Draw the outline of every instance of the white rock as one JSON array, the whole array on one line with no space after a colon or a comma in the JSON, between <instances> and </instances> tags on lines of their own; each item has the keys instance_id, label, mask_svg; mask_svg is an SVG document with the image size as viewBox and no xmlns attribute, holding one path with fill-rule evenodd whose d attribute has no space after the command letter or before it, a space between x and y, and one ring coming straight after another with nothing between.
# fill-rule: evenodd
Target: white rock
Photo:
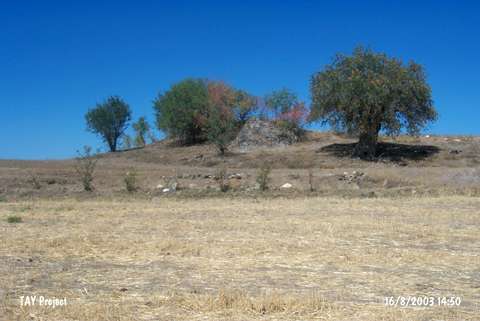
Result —
<instances>
[{"instance_id":1,"label":"white rock","mask_svg":"<svg viewBox=\"0 0 480 321\"><path fill-rule=\"evenodd\" d=\"M165 188L161 191L164 193L166 193L170 192L170 189L169 188Z\"/></svg>"},{"instance_id":2,"label":"white rock","mask_svg":"<svg viewBox=\"0 0 480 321\"><path fill-rule=\"evenodd\" d=\"M160 184L159 184L155 187L158 189L163 189L164 187L164 185Z\"/></svg>"},{"instance_id":3,"label":"white rock","mask_svg":"<svg viewBox=\"0 0 480 321\"><path fill-rule=\"evenodd\" d=\"M292 188L293 186L293 185L289 183L286 183L282 185L281 188L286 189Z\"/></svg>"}]
</instances>

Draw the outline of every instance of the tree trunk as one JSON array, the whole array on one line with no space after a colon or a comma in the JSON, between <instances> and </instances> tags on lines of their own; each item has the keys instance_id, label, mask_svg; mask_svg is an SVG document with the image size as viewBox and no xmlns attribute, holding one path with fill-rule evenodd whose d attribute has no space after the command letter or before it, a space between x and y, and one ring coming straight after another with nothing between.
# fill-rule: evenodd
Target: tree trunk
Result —
<instances>
[{"instance_id":1,"label":"tree trunk","mask_svg":"<svg viewBox=\"0 0 480 321\"><path fill-rule=\"evenodd\" d=\"M365 131L360 133L359 140L353 152L353 156L361 158L361 159L370 160L374 159L376 154L376 150L378 138L378 134L380 130L379 126L375 126L377 127L372 130Z\"/></svg>"}]
</instances>

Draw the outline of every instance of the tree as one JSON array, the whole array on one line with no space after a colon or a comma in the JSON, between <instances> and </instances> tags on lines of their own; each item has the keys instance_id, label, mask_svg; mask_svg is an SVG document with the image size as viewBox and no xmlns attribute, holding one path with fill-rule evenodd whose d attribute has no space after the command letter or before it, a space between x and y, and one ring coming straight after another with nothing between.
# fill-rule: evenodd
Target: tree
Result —
<instances>
[{"instance_id":1,"label":"tree","mask_svg":"<svg viewBox=\"0 0 480 321\"><path fill-rule=\"evenodd\" d=\"M91 132L100 135L109 147L111 152L115 152L117 149L117 143L119 138L124 132L128 126L128 123L131 119L131 113L129 105L123 101L119 96L111 96L104 102L100 104L97 104L95 108L89 110L86 115L87 129Z\"/></svg>"},{"instance_id":2,"label":"tree","mask_svg":"<svg viewBox=\"0 0 480 321\"><path fill-rule=\"evenodd\" d=\"M363 159L371 159L375 157L377 141L380 130L391 136L399 135L404 128L408 134L416 135L427 123L436 119L437 115L432 103L431 89L427 83L425 73L422 66L412 61L404 65L399 59L391 58L382 53L376 53L369 49L358 47L354 51L352 57L338 54L332 63L326 66L324 70L313 75L311 79L311 88L312 103L310 120L315 121L319 120L338 130L359 136L359 141L354 150L354 155Z\"/></svg>"},{"instance_id":3,"label":"tree","mask_svg":"<svg viewBox=\"0 0 480 321\"><path fill-rule=\"evenodd\" d=\"M246 122L258 108L258 99L250 94L243 90L236 90L235 95L233 110L235 117L237 121L240 126L244 125Z\"/></svg>"},{"instance_id":4,"label":"tree","mask_svg":"<svg viewBox=\"0 0 480 321\"><path fill-rule=\"evenodd\" d=\"M308 111L304 102L302 102L298 99L297 95L288 89L284 88L273 92L265 97L265 105L273 114L273 120L280 128L284 129L288 132L293 132L301 137L304 133L303 127L307 121Z\"/></svg>"},{"instance_id":5,"label":"tree","mask_svg":"<svg viewBox=\"0 0 480 321\"><path fill-rule=\"evenodd\" d=\"M133 125L132 126L135 132L135 145L138 147L142 147L146 145L147 141L147 137L150 133L150 126L145 117L140 117L137 122L133 123Z\"/></svg>"},{"instance_id":6,"label":"tree","mask_svg":"<svg viewBox=\"0 0 480 321\"><path fill-rule=\"evenodd\" d=\"M298 99L297 95L286 88L277 91L273 91L272 93L265 96L265 104L268 109L273 112L275 118L284 113L289 112L294 105L298 103Z\"/></svg>"},{"instance_id":7,"label":"tree","mask_svg":"<svg viewBox=\"0 0 480 321\"><path fill-rule=\"evenodd\" d=\"M228 144L233 140L237 132L237 122L234 113L234 107L238 101L237 91L222 82L208 82L209 111L207 121L207 138L210 142L214 143L221 155L224 156L228 148Z\"/></svg>"},{"instance_id":8,"label":"tree","mask_svg":"<svg viewBox=\"0 0 480 321\"><path fill-rule=\"evenodd\" d=\"M184 143L197 143L205 138L205 131L207 116L209 105L209 101L206 81L199 79L186 79L172 86L166 93L160 94L154 102L154 107L157 123L157 127L165 132L170 136L178 139Z\"/></svg>"}]
</instances>

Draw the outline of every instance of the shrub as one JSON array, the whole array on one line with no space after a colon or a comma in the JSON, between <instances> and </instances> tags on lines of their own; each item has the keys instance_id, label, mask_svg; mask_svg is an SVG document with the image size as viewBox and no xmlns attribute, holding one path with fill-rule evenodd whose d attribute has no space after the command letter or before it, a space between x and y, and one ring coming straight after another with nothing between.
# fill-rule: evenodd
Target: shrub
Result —
<instances>
[{"instance_id":1,"label":"shrub","mask_svg":"<svg viewBox=\"0 0 480 321\"><path fill-rule=\"evenodd\" d=\"M149 138L153 142L155 139L152 132L151 131L150 126L145 117L140 117L137 122L136 122L132 125L135 132L135 146L138 147L144 147L147 143L147 138Z\"/></svg>"},{"instance_id":2,"label":"shrub","mask_svg":"<svg viewBox=\"0 0 480 321\"><path fill-rule=\"evenodd\" d=\"M33 187L38 190L41 189L41 184L37 176L33 174L30 176L30 180L29 180Z\"/></svg>"},{"instance_id":3,"label":"shrub","mask_svg":"<svg viewBox=\"0 0 480 321\"><path fill-rule=\"evenodd\" d=\"M7 222L10 223L19 223L23 222L22 218L18 216L14 215L13 216L9 216L7 219Z\"/></svg>"},{"instance_id":4,"label":"shrub","mask_svg":"<svg viewBox=\"0 0 480 321\"><path fill-rule=\"evenodd\" d=\"M92 149L88 146L84 146L83 152L78 152L77 151L78 155L76 159L76 164L75 168L77 173L80 177L83 187L85 191L93 191L93 187L92 183L94 179L94 173L97 161L96 156L92 153Z\"/></svg>"},{"instance_id":5,"label":"shrub","mask_svg":"<svg viewBox=\"0 0 480 321\"><path fill-rule=\"evenodd\" d=\"M124 181L126 188L127 191L131 193L137 191L138 188L137 183L137 172L133 169L131 170L126 172L124 177Z\"/></svg>"},{"instance_id":6,"label":"shrub","mask_svg":"<svg viewBox=\"0 0 480 321\"><path fill-rule=\"evenodd\" d=\"M227 169L224 167L220 167L222 168L218 169L215 175L215 178L218 184L220 191L225 192L227 192L230 188L230 186L227 175Z\"/></svg>"},{"instance_id":7,"label":"shrub","mask_svg":"<svg viewBox=\"0 0 480 321\"><path fill-rule=\"evenodd\" d=\"M314 179L313 170L314 169L310 168L308 170L308 178L309 190L310 192L314 192L315 191L314 184Z\"/></svg>"},{"instance_id":8,"label":"shrub","mask_svg":"<svg viewBox=\"0 0 480 321\"><path fill-rule=\"evenodd\" d=\"M111 152L115 152L117 149L117 144L118 140L122 135L126 129L131 118L131 113L129 105L124 102L119 96L113 96L108 98L105 102L99 104L94 108L89 110L86 115L87 129L92 132L101 136L109 147Z\"/></svg>"},{"instance_id":9,"label":"shrub","mask_svg":"<svg viewBox=\"0 0 480 321\"><path fill-rule=\"evenodd\" d=\"M263 191L267 190L269 187L270 178L271 168L269 165L265 164L258 170L257 174L256 181L260 190Z\"/></svg>"},{"instance_id":10,"label":"shrub","mask_svg":"<svg viewBox=\"0 0 480 321\"><path fill-rule=\"evenodd\" d=\"M398 135L404 127L407 133L413 135L418 134L421 128L438 117L433 105L430 86L426 83L426 76L422 66L412 61L406 65L399 60L382 53L376 53L369 49L357 47L351 56L338 55L331 64L326 66L324 70L313 75L311 81L312 111L310 118L313 121L321 121L328 124L336 130L340 130L360 137L353 155L367 160L375 157L377 142L380 131L392 136Z\"/></svg>"}]
</instances>

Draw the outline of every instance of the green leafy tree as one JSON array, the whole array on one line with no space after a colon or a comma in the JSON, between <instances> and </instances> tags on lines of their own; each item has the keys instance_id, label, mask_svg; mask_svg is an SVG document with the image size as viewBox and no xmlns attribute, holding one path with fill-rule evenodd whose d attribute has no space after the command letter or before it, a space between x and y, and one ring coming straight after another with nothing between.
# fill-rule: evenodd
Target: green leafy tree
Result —
<instances>
[{"instance_id":1,"label":"green leafy tree","mask_svg":"<svg viewBox=\"0 0 480 321\"><path fill-rule=\"evenodd\" d=\"M86 115L87 129L91 132L101 136L105 142L109 147L111 152L115 152L117 149L117 145L118 141L128 126L128 123L131 119L131 111L129 105L123 101L119 96L111 96L104 102L100 104L97 104L95 108L89 110Z\"/></svg>"},{"instance_id":2,"label":"green leafy tree","mask_svg":"<svg viewBox=\"0 0 480 321\"><path fill-rule=\"evenodd\" d=\"M381 131L393 136L400 134L403 128L408 134L415 135L429 122L437 119L437 114L433 106L430 87L427 83L425 73L422 66L412 61L404 65L400 60L389 57L382 53L376 53L369 49L357 47L351 56L338 54L332 63L326 66L324 70L313 75L311 79L311 90L312 102L310 120L326 123L336 130L344 131L359 137L359 141L354 150L354 155L363 159L371 159L375 157L378 136Z\"/></svg>"},{"instance_id":3,"label":"green leafy tree","mask_svg":"<svg viewBox=\"0 0 480 321\"><path fill-rule=\"evenodd\" d=\"M176 138L185 143L196 143L205 139L205 132L208 109L209 109L209 101L206 81L199 79L186 79L174 85L167 91L159 96L154 102L154 107L158 128L166 133L171 137Z\"/></svg>"},{"instance_id":4,"label":"green leafy tree","mask_svg":"<svg viewBox=\"0 0 480 321\"><path fill-rule=\"evenodd\" d=\"M146 145L147 143L147 139L150 133L150 126L145 117L140 117L137 122L133 123L133 125L132 126L135 132L135 145L138 147L142 147Z\"/></svg>"},{"instance_id":5,"label":"green leafy tree","mask_svg":"<svg viewBox=\"0 0 480 321\"><path fill-rule=\"evenodd\" d=\"M297 95L286 88L277 91L273 91L273 92L265 96L264 101L265 99L265 106L271 111L272 111L275 118L279 118L279 115L284 114L290 111L292 107L298 103L298 99Z\"/></svg>"}]
</instances>

